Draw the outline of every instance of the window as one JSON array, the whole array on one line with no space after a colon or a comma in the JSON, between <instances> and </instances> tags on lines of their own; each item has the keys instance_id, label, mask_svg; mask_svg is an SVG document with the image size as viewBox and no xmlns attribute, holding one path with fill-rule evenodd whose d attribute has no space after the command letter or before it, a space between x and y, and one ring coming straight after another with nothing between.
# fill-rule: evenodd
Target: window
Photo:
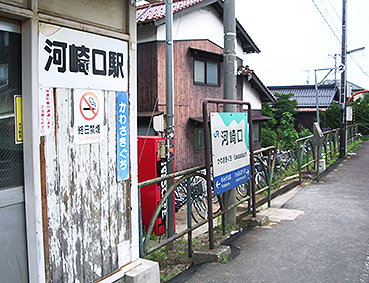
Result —
<instances>
[{"instance_id":1,"label":"window","mask_svg":"<svg viewBox=\"0 0 369 283\"><path fill-rule=\"evenodd\" d=\"M207 84L218 85L218 73L219 65L218 63L210 62L206 62L207 69L206 73L207 79Z\"/></svg>"},{"instance_id":2,"label":"window","mask_svg":"<svg viewBox=\"0 0 369 283\"><path fill-rule=\"evenodd\" d=\"M261 123L255 123L254 121L253 126L253 140L256 141L260 141L260 135L261 137L260 133L261 129L260 127Z\"/></svg>"},{"instance_id":3,"label":"window","mask_svg":"<svg viewBox=\"0 0 369 283\"><path fill-rule=\"evenodd\" d=\"M203 61L195 60L194 63L194 79L195 83L200 83L205 84L205 62Z\"/></svg>"},{"instance_id":4,"label":"window","mask_svg":"<svg viewBox=\"0 0 369 283\"><path fill-rule=\"evenodd\" d=\"M194 140L195 138L194 145L194 149L197 150L201 150L205 148L205 144L204 131L203 127L196 127L194 130ZM210 134L210 130L209 133L210 148L212 148L211 138Z\"/></svg>"},{"instance_id":5,"label":"window","mask_svg":"<svg viewBox=\"0 0 369 283\"><path fill-rule=\"evenodd\" d=\"M204 140L204 132L203 128L195 128L195 150L204 149L205 145Z\"/></svg>"},{"instance_id":6,"label":"window","mask_svg":"<svg viewBox=\"0 0 369 283\"><path fill-rule=\"evenodd\" d=\"M0 191L5 190L11 187L23 186L23 145L14 143L16 134L15 124L14 95L22 95L21 76L21 41L20 26L13 24L0 21L0 146Z\"/></svg>"},{"instance_id":7,"label":"window","mask_svg":"<svg viewBox=\"0 0 369 283\"><path fill-rule=\"evenodd\" d=\"M194 83L197 84L202 84L215 86L219 86L219 63L208 61L196 60L195 58L194 63Z\"/></svg>"}]
</instances>

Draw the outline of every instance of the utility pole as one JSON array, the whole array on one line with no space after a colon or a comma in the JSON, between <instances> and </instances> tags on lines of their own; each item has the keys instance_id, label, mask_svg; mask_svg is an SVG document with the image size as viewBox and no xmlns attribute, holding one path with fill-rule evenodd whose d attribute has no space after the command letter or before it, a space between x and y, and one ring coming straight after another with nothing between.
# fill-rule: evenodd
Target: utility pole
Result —
<instances>
[{"instance_id":1,"label":"utility pole","mask_svg":"<svg viewBox=\"0 0 369 283\"><path fill-rule=\"evenodd\" d=\"M167 127L166 131L167 145L167 174L173 173L174 147L173 148L174 130L174 80L173 65L173 37L172 33L173 25L173 0L166 0L166 17L165 15L166 23L166 117ZM173 191L169 196L167 200L167 237L170 237L174 235L174 206ZM170 188L173 183L172 179L167 180L167 188Z\"/></svg>"},{"instance_id":2,"label":"utility pole","mask_svg":"<svg viewBox=\"0 0 369 283\"><path fill-rule=\"evenodd\" d=\"M237 70L236 61L236 30L235 7L235 0L224 0L224 95L224 99L231 100L237 100L236 77L236 68ZM227 224L236 225L236 210L235 208L226 213L225 218ZM228 199L228 205L233 204L236 200L236 189L234 188L227 192L228 196L226 199ZM229 105L225 104L224 107L224 112L237 112L237 105Z\"/></svg>"},{"instance_id":3,"label":"utility pole","mask_svg":"<svg viewBox=\"0 0 369 283\"><path fill-rule=\"evenodd\" d=\"M346 154L346 147L347 141L346 137L347 133L346 128L346 82L347 76L346 72L347 66L347 38L346 29L347 31L346 22L346 18L347 0L343 0L342 24L342 40L341 63L344 67L341 75L340 110L341 117L340 138L340 152L339 156L343 158Z\"/></svg>"}]
</instances>

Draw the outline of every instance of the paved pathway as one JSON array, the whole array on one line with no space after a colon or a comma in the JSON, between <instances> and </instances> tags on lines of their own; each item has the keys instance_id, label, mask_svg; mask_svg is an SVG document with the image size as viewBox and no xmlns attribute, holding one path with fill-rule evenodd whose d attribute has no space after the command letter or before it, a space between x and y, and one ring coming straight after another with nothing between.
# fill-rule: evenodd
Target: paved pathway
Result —
<instances>
[{"instance_id":1,"label":"paved pathway","mask_svg":"<svg viewBox=\"0 0 369 283\"><path fill-rule=\"evenodd\" d=\"M267 227L261 227L246 229L227 240L226 244L231 245L232 253L229 261L225 263L208 263L192 267L169 282L177 282L259 282L356 282L365 283L369 282L369 140L355 154L347 158L340 159L321 176L319 183L312 183L306 187L295 189L295 194L281 206L276 205L274 216L280 214L285 215L272 219L278 223Z\"/></svg>"}]
</instances>

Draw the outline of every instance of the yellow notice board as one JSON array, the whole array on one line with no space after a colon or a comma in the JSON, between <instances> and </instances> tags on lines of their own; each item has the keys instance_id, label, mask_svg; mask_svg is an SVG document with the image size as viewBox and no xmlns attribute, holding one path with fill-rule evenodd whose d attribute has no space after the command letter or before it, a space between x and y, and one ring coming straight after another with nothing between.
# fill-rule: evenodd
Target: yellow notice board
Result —
<instances>
[{"instance_id":1,"label":"yellow notice board","mask_svg":"<svg viewBox=\"0 0 369 283\"><path fill-rule=\"evenodd\" d=\"M23 142L23 134L22 115L22 96L16 95L15 97L14 95L14 100L15 128L15 143L18 144Z\"/></svg>"}]
</instances>

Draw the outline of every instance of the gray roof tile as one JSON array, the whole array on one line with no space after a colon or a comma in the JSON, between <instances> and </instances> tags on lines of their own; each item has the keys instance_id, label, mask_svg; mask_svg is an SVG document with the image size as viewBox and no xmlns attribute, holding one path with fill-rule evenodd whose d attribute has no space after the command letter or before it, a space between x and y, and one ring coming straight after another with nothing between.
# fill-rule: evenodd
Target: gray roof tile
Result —
<instances>
[{"instance_id":1,"label":"gray roof tile","mask_svg":"<svg viewBox=\"0 0 369 283\"><path fill-rule=\"evenodd\" d=\"M286 94L293 93L294 95L290 100L296 100L298 104L297 107L301 108L316 107L316 96L315 85L298 85L294 86L268 86L269 90L274 93L276 92ZM318 87L318 95L319 107L327 107L331 105L336 94L337 89L335 85L331 84L332 85L322 85Z\"/></svg>"}]
</instances>

